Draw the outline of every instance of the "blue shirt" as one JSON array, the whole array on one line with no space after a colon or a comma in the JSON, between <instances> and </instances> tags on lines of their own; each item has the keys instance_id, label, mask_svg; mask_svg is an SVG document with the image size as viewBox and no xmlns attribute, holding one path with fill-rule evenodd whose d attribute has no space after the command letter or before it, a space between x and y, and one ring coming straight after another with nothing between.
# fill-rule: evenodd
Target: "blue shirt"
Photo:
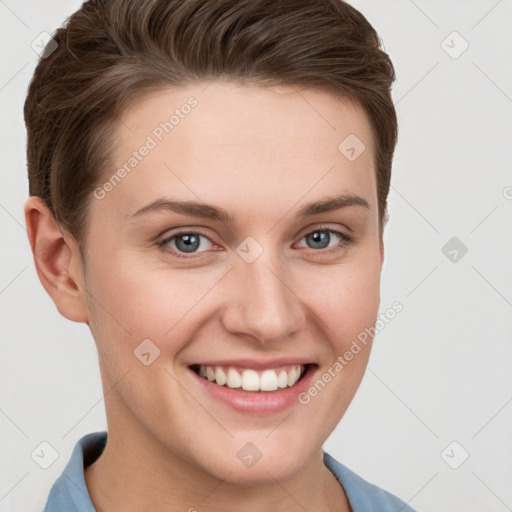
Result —
<instances>
[{"instance_id":1,"label":"blue shirt","mask_svg":"<svg viewBox=\"0 0 512 512\"><path fill-rule=\"evenodd\" d=\"M90 498L86 485L84 475L84 468L93 463L102 453L107 441L107 431L90 433L82 437L75 445L71 457L62 474L54 483L49 493L43 512L96 512ZM397 497L382 489L364 480L325 452L324 453L324 464L330 469L344 489L353 512L416 512Z\"/></svg>"}]
</instances>

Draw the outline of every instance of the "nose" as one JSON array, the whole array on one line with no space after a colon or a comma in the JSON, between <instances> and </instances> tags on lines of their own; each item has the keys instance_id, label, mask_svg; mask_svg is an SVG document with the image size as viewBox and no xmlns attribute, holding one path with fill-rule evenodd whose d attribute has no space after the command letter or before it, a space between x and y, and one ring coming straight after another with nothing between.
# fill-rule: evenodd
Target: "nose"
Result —
<instances>
[{"instance_id":1,"label":"nose","mask_svg":"<svg viewBox=\"0 0 512 512\"><path fill-rule=\"evenodd\" d=\"M230 332L234 334L246 334L258 339L260 343L270 344L288 338L305 325L305 309L301 297L298 296L286 265L269 250L265 250L254 262L248 263L241 258L236 261L228 279L226 294L226 303L222 316L223 325Z\"/></svg>"}]
</instances>

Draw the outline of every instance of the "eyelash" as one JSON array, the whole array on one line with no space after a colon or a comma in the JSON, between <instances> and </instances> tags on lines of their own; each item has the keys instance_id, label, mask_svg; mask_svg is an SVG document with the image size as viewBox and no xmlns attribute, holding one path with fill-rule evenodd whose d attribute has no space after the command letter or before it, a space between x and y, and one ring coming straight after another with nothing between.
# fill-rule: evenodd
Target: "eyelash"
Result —
<instances>
[{"instance_id":1,"label":"eyelash","mask_svg":"<svg viewBox=\"0 0 512 512\"><path fill-rule=\"evenodd\" d=\"M182 235L199 235L204 237L213 244L209 237L202 233L197 231L188 231L182 230L156 243L159 249L166 253L182 259L192 259L200 257L201 253L189 253L190 255L186 255L168 247L167 244L175 238L177 238ZM331 254L352 244L355 241L353 237L336 230L325 227L319 227L303 235L300 240L311 234L318 232L328 232L337 236L341 239L338 245L327 249L308 249L311 251L323 254Z\"/></svg>"}]
</instances>

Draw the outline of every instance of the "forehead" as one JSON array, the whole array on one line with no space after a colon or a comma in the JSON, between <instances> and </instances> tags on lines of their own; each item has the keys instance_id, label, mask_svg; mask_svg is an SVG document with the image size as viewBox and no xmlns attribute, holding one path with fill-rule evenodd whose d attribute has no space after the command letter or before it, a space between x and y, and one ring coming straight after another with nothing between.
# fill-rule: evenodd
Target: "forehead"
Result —
<instances>
[{"instance_id":1,"label":"forehead","mask_svg":"<svg viewBox=\"0 0 512 512\"><path fill-rule=\"evenodd\" d=\"M274 198L284 205L295 203L307 194L309 200L331 194L335 191L375 195L374 148L371 126L362 108L348 99L318 90L233 84L226 81L178 88L170 88L147 95L125 110L116 131L116 143L114 147L115 167L105 174L106 180L120 168L125 168L125 176L108 195L109 202L126 215L159 195L169 194L182 199L202 199L220 204L223 200L249 207L248 198L258 198L260 205Z\"/></svg>"},{"instance_id":2,"label":"forehead","mask_svg":"<svg viewBox=\"0 0 512 512\"><path fill-rule=\"evenodd\" d=\"M302 139L313 138L315 143L322 137L328 145L351 131L367 144L372 144L372 130L366 115L360 106L348 98L315 89L304 89L288 86L262 86L224 82L215 82L210 84L193 85L186 87L171 87L143 96L124 110L117 133L126 143L124 149L129 149L139 141L134 139L142 134L153 134L154 138L164 138L172 132L172 138L184 137L192 131L199 140L220 147L243 142L253 146L263 141L269 146L282 146ZM273 136L279 128L281 136L276 140ZM192 150L198 143L189 145ZM165 130L165 123L172 125Z\"/></svg>"}]
</instances>

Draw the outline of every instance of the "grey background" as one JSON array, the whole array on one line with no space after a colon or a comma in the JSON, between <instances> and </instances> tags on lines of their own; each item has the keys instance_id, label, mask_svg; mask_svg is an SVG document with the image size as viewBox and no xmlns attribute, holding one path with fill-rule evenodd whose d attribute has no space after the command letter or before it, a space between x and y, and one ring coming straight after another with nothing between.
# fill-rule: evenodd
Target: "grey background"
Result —
<instances>
[{"instance_id":1,"label":"grey background","mask_svg":"<svg viewBox=\"0 0 512 512\"><path fill-rule=\"evenodd\" d=\"M385 235L386 255L383 272L381 312L399 300L405 309L377 335L367 373L349 410L325 445L326 450L361 476L403 498L420 511L512 511L512 371L512 269L512 148L512 1L355 0L350 3L359 8L377 30L396 67L397 79L393 92L399 118L400 132L389 199L390 219ZM95 344L86 324L73 323L60 315L38 280L26 235L23 206L28 194L25 152L26 137L22 114L26 89L38 58L30 44L43 31L51 32L81 5L79 1L0 0L0 106L1 110L0 265L1 362L0 441L0 511L41 511L50 487L62 471L77 440L86 433L107 429ZM60 457L47 469L42 469L30 456L43 440L53 445ZM469 250L454 263L441 250L453 236ZM460 463L466 451L470 457L457 469L450 468ZM464 43L455 30L470 46L456 58Z\"/></svg>"}]
</instances>

